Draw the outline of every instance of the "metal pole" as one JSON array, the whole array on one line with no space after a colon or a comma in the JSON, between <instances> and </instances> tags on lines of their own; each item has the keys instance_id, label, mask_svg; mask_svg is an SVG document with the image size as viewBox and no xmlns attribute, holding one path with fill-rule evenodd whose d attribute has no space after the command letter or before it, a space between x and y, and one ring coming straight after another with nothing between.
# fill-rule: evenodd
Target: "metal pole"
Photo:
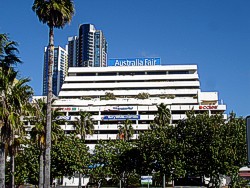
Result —
<instances>
[{"instance_id":1,"label":"metal pole","mask_svg":"<svg viewBox=\"0 0 250 188\"><path fill-rule=\"evenodd\" d=\"M120 178L120 188L122 188L122 180Z\"/></svg>"},{"instance_id":2,"label":"metal pole","mask_svg":"<svg viewBox=\"0 0 250 188\"><path fill-rule=\"evenodd\" d=\"M148 175L148 188L149 188L149 173Z\"/></svg>"},{"instance_id":3,"label":"metal pole","mask_svg":"<svg viewBox=\"0 0 250 188\"><path fill-rule=\"evenodd\" d=\"M165 180L165 173L163 176L163 188L165 188L165 183L166 185Z\"/></svg>"}]
</instances>

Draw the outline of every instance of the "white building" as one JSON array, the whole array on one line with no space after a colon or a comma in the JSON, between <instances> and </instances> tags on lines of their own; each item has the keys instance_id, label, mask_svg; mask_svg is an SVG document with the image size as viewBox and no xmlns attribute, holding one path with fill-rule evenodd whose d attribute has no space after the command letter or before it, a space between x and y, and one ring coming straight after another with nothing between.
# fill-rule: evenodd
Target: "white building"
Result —
<instances>
[{"instance_id":1,"label":"white building","mask_svg":"<svg viewBox=\"0 0 250 188\"><path fill-rule=\"evenodd\" d=\"M196 65L157 65L155 66L126 66L94 67L70 67L68 71L68 75L65 79L59 94L59 99L53 103L53 108L60 108L64 114L70 121L66 124L61 127L67 132L74 131L74 127L70 122L75 120L78 115L79 111L86 111L92 114L94 120L95 132L92 136L86 135L86 141L92 150L97 140L103 140L116 139L118 134L118 126L123 124L124 120L128 119L132 120L132 125L135 131L133 139L138 138L139 132L147 130L154 117L157 112L157 104L165 103L171 111L173 124L182 119L186 118L185 112L189 110L193 110L197 113L202 113L208 110L210 114L226 111L226 105L220 104L217 92L201 92L199 78ZM112 100L105 100L105 96L107 92L111 93L117 98ZM149 97L145 99L138 99L138 93L146 93Z\"/></svg>"}]
</instances>

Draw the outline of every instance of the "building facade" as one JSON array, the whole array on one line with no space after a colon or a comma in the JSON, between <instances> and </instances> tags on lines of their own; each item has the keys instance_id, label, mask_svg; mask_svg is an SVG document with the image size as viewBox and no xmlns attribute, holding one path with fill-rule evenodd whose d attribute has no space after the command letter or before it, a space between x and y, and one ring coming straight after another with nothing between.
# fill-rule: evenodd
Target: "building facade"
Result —
<instances>
[{"instance_id":1,"label":"building facade","mask_svg":"<svg viewBox=\"0 0 250 188\"><path fill-rule=\"evenodd\" d=\"M179 120L187 118L185 112L189 110L193 110L197 113L202 113L208 111L211 115L220 112L225 112L227 106L219 103L218 92L205 92L201 91L199 78L196 65L158 65L154 66L121 66L99 67L70 67L68 71L68 75L65 79L61 90L59 94L59 99L53 103L53 108L60 108L68 122L61 127L68 133L75 130L71 122L76 120L76 117L79 117L79 111L86 111L92 114L95 130L94 135L86 135L86 141L92 149L98 140L102 140L117 139L119 128L127 118L131 120L135 133L132 139L137 139L140 132L142 132L148 129L157 112L157 105L164 102L171 111L171 123L174 124ZM107 96L113 96L109 99ZM226 114L223 115L226 119Z\"/></svg>"},{"instance_id":2,"label":"building facade","mask_svg":"<svg viewBox=\"0 0 250 188\"><path fill-rule=\"evenodd\" d=\"M60 90L62 85L63 85L64 78L66 77L68 68L68 55L67 50L59 46L54 48L54 63L52 69L52 93L56 96L58 96ZM47 47L45 47L44 54L44 61L43 80L43 95L47 97L48 89L48 52Z\"/></svg>"}]
</instances>

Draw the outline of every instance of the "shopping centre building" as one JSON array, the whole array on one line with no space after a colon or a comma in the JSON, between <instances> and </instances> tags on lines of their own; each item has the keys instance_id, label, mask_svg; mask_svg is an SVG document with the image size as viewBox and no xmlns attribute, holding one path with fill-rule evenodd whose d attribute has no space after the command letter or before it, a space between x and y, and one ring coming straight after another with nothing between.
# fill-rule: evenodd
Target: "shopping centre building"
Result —
<instances>
[{"instance_id":1,"label":"shopping centre building","mask_svg":"<svg viewBox=\"0 0 250 188\"><path fill-rule=\"evenodd\" d=\"M86 111L92 114L95 130L93 135L86 135L86 141L92 150L98 140L102 140L117 139L119 127L127 119L131 120L135 133L132 139L137 139L140 132L147 130L152 122L157 111L157 104L163 103L167 105L171 112L171 123L174 124L181 120L186 118L185 111L194 110L196 114L208 111L210 115L220 112L224 113L226 109L226 105L222 104L219 100L217 92L205 92L201 91L199 78L197 70L197 65L160 65L160 58L137 58L133 59L112 59L109 67L70 67L68 70L68 75L65 79L59 94L59 99L53 103L53 108L59 108L65 115L59 118L67 119L67 123L61 126L68 134L75 129L71 122L76 120L79 115L79 111ZM227 114L224 114L225 119Z\"/></svg>"}]
</instances>

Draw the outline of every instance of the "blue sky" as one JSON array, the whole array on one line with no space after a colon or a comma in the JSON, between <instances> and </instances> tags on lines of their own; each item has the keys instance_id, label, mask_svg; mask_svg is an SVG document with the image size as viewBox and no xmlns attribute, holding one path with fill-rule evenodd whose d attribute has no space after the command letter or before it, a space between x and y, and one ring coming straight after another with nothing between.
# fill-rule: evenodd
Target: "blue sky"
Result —
<instances>
[{"instance_id":1,"label":"blue sky","mask_svg":"<svg viewBox=\"0 0 250 188\"><path fill-rule=\"evenodd\" d=\"M250 0L105 0L74 0L76 12L71 23L62 30L55 29L55 45L66 46L68 36L78 35L78 26L83 23L91 23L95 25L96 29L103 30L108 42L108 52L109 58L157 57L160 57L162 64L197 64L201 85L201 91L218 91L219 97L227 106L227 113L232 111L236 112L237 116L243 116L250 115L250 37ZM24 64L19 67L22 76L32 78L31 85L34 89L36 95L41 95L42 88L43 51L48 42L48 27L39 22L35 14L31 9L34 0L0 0L0 33L8 33L11 39L19 42L20 56Z\"/></svg>"}]
</instances>

